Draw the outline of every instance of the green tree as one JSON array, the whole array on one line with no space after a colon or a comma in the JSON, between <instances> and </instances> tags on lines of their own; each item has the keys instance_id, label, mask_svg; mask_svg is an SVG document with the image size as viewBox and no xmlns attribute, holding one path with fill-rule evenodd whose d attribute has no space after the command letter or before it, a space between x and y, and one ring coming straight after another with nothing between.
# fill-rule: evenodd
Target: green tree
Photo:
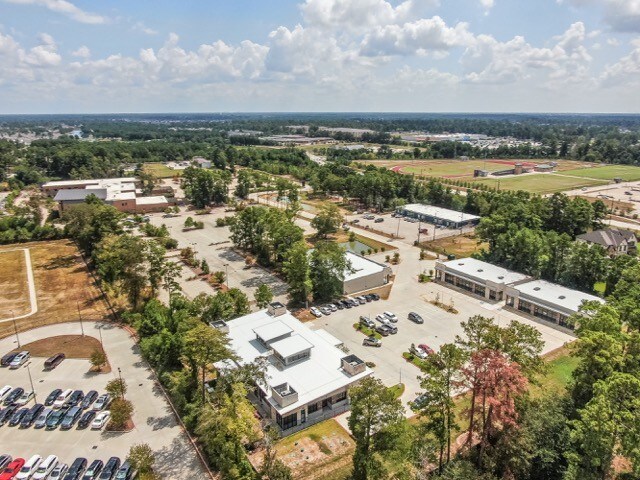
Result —
<instances>
[{"instance_id":1,"label":"green tree","mask_svg":"<svg viewBox=\"0 0 640 480\"><path fill-rule=\"evenodd\" d=\"M203 274L208 275L210 272L209 266L205 259L204 258L201 262L200 267L202 271Z\"/></svg>"},{"instance_id":2,"label":"green tree","mask_svg":"<svg viewBox=\"0 0 640 480\"><path fill-rule=\"evenodd\" d=\"M611 296L611 301L619 313L622 321L635 331L640 331L640 264L636 263L623 270L620 278L615 287Z\"/></svg>"},{"instance_id":3,"label":"green tree","mask_svg":"<svg viewBox=\"0 0 640 480\"><path fill-rule=\"evenodd\" d=\"M335 242L322 241L317 243L315 248L311 252L309 262L310 279L313 286L313 296L316 301L326 301L340 296L343 292L343 284L346 272L351 271L351 264L346 258L345 254L346 250Z\"/></svg>"},{"instance_id":4,"label":"green tree","mask_svg":"<svg viewBox=\"0 0 640 480\"><path fill-rule=\"evenodd\" d=\"M288 284L288 291L294 303L307 303L310 299L312 292L312 284L310 274L309 256L306 244L302 241L294 244L288 251L282 269Z\"/></svg>"},{"instance_id":5,"label":"green tree","mask_svg":"<svg viewBox=\"0 0 640 480\"><path fill-rule=\"evenodd\" d=\"M141 474L145 474L153 472L153 468L155 460L155 456L151 447L147 444L133 444L130 448L127 458L134 470Z\"/></svg>"},{"instance_id":6,"label":"green tree","mask_svg":"<svg viewBox=\"0 0 640 480\"><path fill-rule=\"evenodd\" d=\"M110 423L111 427L117 430L124 428L130 420L133 412L133 406L131 402L122 398L115 398L110 404L109 411L110 409Z\"/></svg>"},{"instance_id":7,"label":"green tree","mask_svg":"<svg viewBox=\"0 0 640 480\"><path fill-rule=\"evenodd\" d=\"M265 284L261 284L256 291L254 295L256 301L256 305L261 309L267 307L269 303L271 303L273 299L273 292L269 285Z\"/></svg>"},{"instance_id":8,"label":"green tree","mask_svg":"<svg viewBox=\"0 0 640 480\"><path fill-rule=\"evenodd\" d=\"M186 198L197 208L203 209L213 203L217 204L226 202L228 197L228 188L231 181L231 173L224 171L216 171L192 167L188 167L183 171L182 182Z\"/></svg>"},{"instance_id":9,"label":"green tree","mask_svg":"<svg viewBox=\"0 0 640 480\"><path fill-rule=\"evenodd\" d=\"M99 370L106 364L107 360L106 354L102 348L98 348L91 353L90 360L91 366Z\"/></svg>"},{"instance_id":10,"label":"green tree","mask_svg":"<svg viewBox=\"0 0 640 480\"><path fill-rule=\"evenodd\" d=\"M325 203L319 207L316 216L311 221L311 225L317 232L318 237L326 238L328 234L337 232L343 221L343 217L338 207L333 203Z\"/></svg>"},{"instance_id":11,"label":"green tree","mask_svg":"<svg viewBox=\"0 0 640 480\"><path fill-rule=\"evenodd\" d=\"M62 218L65 223L65 234L75 240L83 251L90 255L96 245L100 243L102 239L110 235L120 235L123 231L120 221L126 216L113 207L102 203L97 198L90 195L84 203L76 205L64 212Z\"/></svg>"},{"instance_id":12,"label":"green tree","mask_svg":"<svg viewBox=\"0 0 640 480\"><path fill-rule=\"evenodd\" d=\"M393 448L393 434L397 431L394 427L405 421L403 407L392 391L382 384L381 380L371 377L367 377L350 390L351 406L351 413L348 420L350 429L356 442L356 448L353 458L353 480L362 480L386 478L386 471L383 460L385 454Z\"/></svg>"},{"instance_id":13,"label":"green tree","mask_svg":"<svg viewBox=\"0 0 640 480\"><path fill-rule=\"evenodd\" d=\"M108 382L105 388L106 392L113 398L124 398L127 391L127 385L125 380L117 378L112 380Z\"/></svg>"}]
</instances>

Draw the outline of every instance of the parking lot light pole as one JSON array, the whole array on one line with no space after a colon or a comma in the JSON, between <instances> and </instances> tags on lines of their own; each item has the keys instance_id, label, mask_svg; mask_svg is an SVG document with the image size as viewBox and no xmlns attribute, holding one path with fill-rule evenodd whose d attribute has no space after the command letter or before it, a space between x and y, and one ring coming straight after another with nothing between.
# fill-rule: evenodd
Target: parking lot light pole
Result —
<instances>
[{"instance_id":1,"label":"parking lot light pole","mask_svg":"<svg viewBox=\"0 0 640 480\"><path fill-rule=\"evenodd\" d=\"M226 263L224 264L225 270L225 278L228 290L230 288L229 284L228 269L228 263Z\"/></svg>"},{"instance_id":2,"label":"parking lot light pole","mask_svg":"<svg viewBox=\"0 0 640 480\"><path fill-rule=\"evenodd\" d=\"M28 374L32 391L34 395L34 401L37 405L37 398L31 374L29 365L28 362L26 366L27 368Z\"/></svg>"},{"instance_id":3,"label":"parking lot light pole","mask_svg":"<svg viewBox=\"0 0 640 480\"><path fill-rule=\"evenodd\" d=\"M118 368L118 372L121 388L121 397L124 401L125 399L124 393L123 382L121 374L121 370L119 366Z\"/></svg>"},{"instance_id":4,"label":"parking lot light pole","mask_svg":"<svg viewBox=\"0 0 640 480\"><path fill-rule=\"evenodd\" d=\"M84 333L83 323L81 313L79 306L79 302L77 301L76 300L78 315L81 328L82 336L86 335Z\"/></svg>"},{"instance_id":5,"label":"parking lot light pole","mask_svg":"<svg viewBox=\"0 0 640 480\"><path fill-rule=\"evenodd\" d=\"M21 346L19 338L17 326L14 314L14 313L13 309L11 312L12 322L13 320L14 329L16 337L18 348L22 347Z\"/></svg>"}]
</instances>

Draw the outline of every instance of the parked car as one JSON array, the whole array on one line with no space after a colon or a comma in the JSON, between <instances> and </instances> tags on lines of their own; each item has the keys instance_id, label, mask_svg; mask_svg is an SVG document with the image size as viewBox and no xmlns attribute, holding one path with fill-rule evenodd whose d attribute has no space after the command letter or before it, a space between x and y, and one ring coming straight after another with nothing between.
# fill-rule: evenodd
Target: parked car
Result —
<instances>
[{"instance_id":1,"label":"parked car","mask_svg":"<svg viewBox=\"0 0 640 480\"><path fill-rule=\"evenodd\" d=\"M421 344L417 346L419 348L426 352L429 356L430 355L434 353L434 351L432 348L425 344Z\"/></svg>"},{"instance_id":2,"label":"parked car","mask_svg":"<svg viewBox=\"0 0 640 480\"><path fill-rule=\"evenodd\" d=\"M72 407L78 406L82 401L84 397L84 394L82 390L75 390L68 398L66 403Z\"/></svg>"},{"instance_id":3,"label":"parked car","mask_svg":"<svg viewBox=\"0 0 640 480\"><path fill-rule=\"evenodd\" d=\"M58 463L57 465L52 471L48 478L48 480L62 480L64 477L68 469L68 465L63 463Z\"/></svg>"},{"instance_id":4,"label":"parked car","mask_svg":"<svg viewBox=\"0 0 640 480\"><path fill-rule=\"evenodd\" d=\"M87 459L83 458L76 458L69 468L63 480L78 480L82 475L86 469L87 465Z\"/></svg>"},{"instance_id":5,"label":"parked car","mask_svg":"<svg viewBox=\"0 0 640 480\"><path fill-rule=\"evenodd\" d=\"M382 325L378 325L375 329L375 331L385 337L390 335L391 331L387 325L381 324Z\"/></svg>"},{"instance_id":6,"label":"parked car","mask_svg":"<svg viewBox=\"0 0 640 480\"><path fill-rule=\"evenodd\" d=\"M322 313L327 316L331 314L331 310L326 307L323 306L319 308Z\"/></svg>"},{"instance_id":7,"label":"parked car","mask_svg":"<svg viewBox=\"0 0 640 480\"><path fill-rule=\"evenodd\" d=\"M348 309L352 308L351 304L345 300L339 300L339 303L344 307L342 308Z\"/></svg>"},{"instance_id":8,"label":"parked car","mask_svg":"<svg viewBox=\"0 0 640 480\"><path fill-rule=\"evenodd\" d=\"M423 318L417 313L415 312L410 312L408 315L408 319L412 321L417 324L423 324L424 322Z\"/></svg>"},{"instance_id":9,"label":"parked car","mask_svg":"<svg viewBox=\"0 0 640 480\"><path fill-rule=\"evenodd\" d=\"M376 218L378 219L375 219L374 223L380 223L384 222L384 218L380 217Z\"/></svg>"},{"instance_id":10,"label":"parked car","mask_svg":"<svg viewBox=\"0 0 640 480\"><path fill-rule=\"evenodd\" d=\"M362 326L363 325L368 328L375 328L376 324L368 317L364 316L360 316L359 322Z\"/></svg>"},{"instance_id":11,"label":"parked car","mask_svg":"<svg viewBox=\"0 0 640 480\"><path fill-rule=\"evenodd\" d=\"M356 297L356 299L357 300L359 304L365 304L366 302L366 298L365 300L364 296L360 296Z\"/></svg>"},{"instance_id":12,"label":"parked car","mask_svg":"<svg viewBox=\"0 0 640 480\"><path fill-rule=\"evenodd\" d=\"M387 317L383 314L379 314L375 316L376 320L384 324L388 324L389 323Z\"/></svg>"},{"instance_id":13,"label":"parked car","mask_svg":"<svg viewBox=\"0 0 640 480\"><path fill-rule=\"evenodd\" d=\"M11 369L16 369L23 365L30 357L30 353L27 351L21 351L15 356L9 365L10 370Z\"/></svg>"},{"instance_id":14,"label":"parked car","mask_svg":"<svg viewBox=\"0 0 640 480\"><path fill-rule=\"evenodd\" d=\"M426 393L422 393L424 394L419 395L414 401L410 402L410 405L413 410L417 410L423 407L426 403L428 399L428 395Z\"/></svg>"},{"instance_id":15,"label":"parked car","mask_svg":"<svg viewBox=\"0 0 640 480\"><path fill-rule=\"evenodd\" d=\"M110 395L107 393L100 395L93 405L93 410L95 411L99 411L103 410L109 406L111 399Z\"/></svg>"},{"instance_id":16,"label":"parked car","mask_svg":"<svg viewBox=\"0 0 640 480\"><path fill-rule=\"evenodd\" d=\"M0 389L0 402L4 401L4 400L10 393L13 389L10 385L6 385Z\"/></svg>"},{"instance_id":17,"label":"parked car","mask_svg":"<svg viewBox=\"0 0 640 480\"><path fill-rule=\"evenodd\" d=\"M96 416L96 412L92 410L91 410L84 412L78 421L78 425L77 428L79 429L83 429L88 427L93 421Z\"/></svg>"},{"instance_id":18,"label":"parked car","mask_svg":"<svg viewBox=\"0 0 640 480\"><path fill-rule=\"evenodd\" d=\"M337 309L336 305L332 304L327 304L325 307L329 309L333 312L336 312L337 310Z\"/></svg>"},{"instance_id":19,"label":"parked car","mask_svg":"<svg viewBox=\"0 0 640 480\"><path fill-rule=\"evenodd\" d=\"M368 346L379 347L383 346L381 340L375 337L371 336L364 339L362 343L363 346Z\"/></svg>"},{"instance_id":20,"label":"parked car","mask_svg":"<svg viewBox=\"0 0 640 480\"><path fill-rule=\"evenodd\" d=\"M66 357L67 356L63 353L57 353L51 357L46 360L44 364L44 368L47 370L51 370L58 366Z\"/></svg>"},{"instance_id":21,"label":"parked car","mask_svg":"<svg viewBox=\"0 0 640 480\"><path fill-rule=\"evenodd\" d=\"M332 304L336 306L338 310L343 310L345 308L341 301L337 300L339 301L336 301Z\"/></svg>"},{"instance_id":22,"label":"parked car","mask_svg":"<svg viewBox=\"0 0 640 480\"><path fill-rule=\"evenodd\" d=\"M3 425L9 421L12 417L14 413L17 409L18 407L15 405L11 405L6 407L1 411L0 412L0 426Z\"/></svg>"},{"instance_id":23,"label":"parked car","mask_svg":"<svg viewBox=\"0 0 640 480\"><path fill-rule=\"evenodd\" d=\"M72 389L66 389L60 393L56 399L53 404L53 409L59 409L66 405L68 399L72 395L73 391Z\"/></svg>"},{"instance_id":24,"label":"parked car","mask_svg":"<svg viewBox=\"0 0 640 480\"><path fill-rule=\"evenodd\" d=\"M80 407L75 406L71 407L62 420L60 424L60 428L64 430L71 429L79 419L82 411Z\"/></svg>"},{"instance_id":25,"label":"parked car","mask_svg":"<svg viewBox=\"0 0 640 480\"><path fill-rule=\"evenodd\" d=\"M70 407L64 407L53 411L50 415L46 422L46 430L52 430L58 427L58 426L62 421L66 415Z\"/></svg>"},{"instance_id":26,"label":"parked car","mask_svg":"<svg viewBox=\"0 0 640 480\"><path fill-rule=\"evenodd\" d=\"M15 411L15 412L12 416L8 424L11 427L19 425L29 409L25 407L24 407Z\"/></svg>"},{"instance_id":27,"label":"parked car","mask_svg":"<svg viewBox=\"0 0 640 480\"><path fill-rule=\"evenodd\" d=\"M35 404L29 409L21 421L20 426L22 429L31 427L35 421L38 417L40 413L45 407L41 404Z\"/></svg>"},{"instance_id":28,"label":"parked car","mask_svg":"<svg viewBox=\"0 0 640 480\"><path fill-rule=\"evenodd\" d=\"M7 454L3 454L1 455L0 456L0 471L5 468L11 463L12 459L13 458L9 455Z\"/></svg>"},{"instance_id":29,"label":"parked car","mask_svg":"<svg viewBox=\"0 0 640 480\"><path fill-rule=\"evenodd\" d=\"M85 396L80 405L83 410L85 410L92 406L94 402L98 397L98 392L94 390L90 390Z\"/></svg>"},{"instance_id":30,"label":"parked car","mask_svg":"<svg viewBox=\"0 0 640 480\"><path fill-rule=\"evenodd\" d=\"M424 350L420 348L415 346L415 344L411 344L411 345L409 349L409 353L419 358L425 360L428 356L428 355Z\"/></svg>"},{"instance_id":31,"label":"parked car","mask_svg":"<svg viewBox=\"0 0 640 480\"><path fill-rule=\"evenodd\" d=\"M21 406L25 405L31 401L34 397L34 392L32 391L26 392L26 391L22 393L22 394L15 402L16 405Z\"/></svg>"},{"instance_id":32,"label":"parked car","mask_svg":"<svg viewBox=\"0 0 640 480\"><path fill-rule=\"evenodd\" d=\"M110 411L102 411L97 414L93 420L91 424L91 429L94 430L99 430L103 428L105 426L109 419L111 414Z\"/></svg>"},{"instance_id":33,"label":"parked car","mask_svg":"<svg viewBox=\"0 0 640 480\"><path fill-rule=\"evenodd\" d=\"M104 466L104 467L98 478L100 480L112 480L118 470L119 470L121 462L118 457L110 457Z\"/></svg>"},{"instance_id":34,"label":"parked car","mask_svg":"<svg viewBox=\"0 0 640 480\"><path fill-rule=\"evenodd\" d=\"M52 413L53 409L49 407L47 407L41 411L34 424L34 428L39 429L45 428L47 420Z\"/></svg>"},{"instance_id":35,"label":"parked car","mask_svg":"<svg viewBox=\"0 0 640 480\"><path fill-rule=\"evenodd\" d=\"M373 300L376 301L380 300L380 296L378 294L374 293L370 294Z\"/></svg>"},{"instance_id":36,"label":"parked car","mask_svg":"<svg viewBox=\"0 0 640 480\"><path fill-rule=\"evenodd\" d=\"M94 460L87 469L83 475L82 480L96 480L101 471L104 465L103 461L99 460Z\"/></svg>"},{"instance_id":37,"label":"parked car","mask_svg":"<svg viewBox=\"0 0 640 480\"><path fill-rule=\"evenodd\" d=\"M18 387L14 389L5 397L4 404L5 406L14 404L22 395L24 393L24 389L20 387Z\"/></svg>"},{"instance_id":38,"label":"parked car","mask_svg":"<svg viewBox=\"0 0 640 480\"><path fill-rule=\"evenodd\" d=\"M115 477L116 480L128 480L132 479L133 471L132 467L128 461L125 461L118 470Z\"/></svg>"},{"instance_id":39,"label":"parked car","mask_svg":"<svg viewBox=\"0 0 640 480\"><path fill-rule=\"evenodd\" d=\"M348 297L344 300L351 304L352 307L355 307L361 304L355 299L350 297Z\"/></svg>"},{"instance_id":40,"label":"parked car","mask_svg":"<svg viewBox=\"0 0 640 480\"><path fill-rule=\"evenodd\" d=\"M42 461L39 465L33 476L33 480L44 480L48 478L50 474L57 465L58 463L58 457L54 455L50 455Z\"/></svg>"},{"instance_id":41,"label":"parked car","mask_svg":"<svg viewBox=\"0 0 640 480\"><path fill-rule=\"evenodd\" d=\"M55 401L62 391L61 389L55 389L49 394L45 400L44 405L48 407L52 406Z\"/></svg>"},{"instance_id":42,"label":"parked car","mask_svg":"<svg viewBox=\"0 0 640 480\"><path fill-rule=\"evenodd\" d=\"M26 480L31 478L39 466L43 458L39 455L35 454L25 462L19 472L16 476L16 480Z\"/></svg>"},{"instance_id":43,"label":"parked car","mask_svg":"<svg viewBox=\"0 0 640 480\"><path fill-rule=\"evenodd\" d=\"M310 312L317 318L322 317L322 313L319 309L315 307L311 307Z\"/></svg>"},{"instance_id":44,"label":"parked car","mask_svg":"<svg viewBox=\"0 0 640 480\"><path fill-rule=\"evenodd\" d=\"M0 363L1 366L9 366L13 360L18 354L18 352L11 352L6 354L1 358Z\"/></svg>"},{"instance_id":45,"label":"parked car","mask_svg":"<svg viewBox=\"0 0 640 480\"><path fill-rule=\"evenodd\" d=\"M16 458L8 465L5 468L0 475L0 480L10 480L14 478L19 472L25 463L25 460L22 458Z\"/></svg>"},{"instance_id":46,"label":"parked car","mask_svg":"<svg viewBox=\"0 0 640 480\"><path fill-rule=\"evenodd\" d=\"M394 314L392 312L386 311L382 313L386 316L391 322L396 323L398 322L398 317Z\"/></svg>"}]
</instances>

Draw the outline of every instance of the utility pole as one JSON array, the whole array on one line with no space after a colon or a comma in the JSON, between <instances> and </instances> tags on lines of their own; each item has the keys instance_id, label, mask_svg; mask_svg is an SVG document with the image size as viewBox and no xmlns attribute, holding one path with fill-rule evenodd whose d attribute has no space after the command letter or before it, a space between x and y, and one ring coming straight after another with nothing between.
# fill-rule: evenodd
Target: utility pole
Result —
<instances>
[{"instance_id":1,"label":"utility pole","mask_svg":"<svg viewBox=\"0 0 640 480\"><path fill-rule=\"evenodd\" d=\"M419 220L418 231L417 243L419 247L420 241L421 225L421 220Z\"/></svg>"},{"instance_id":2,"label":"utility pole","mask_svg":"<svg viewBox=\"0 0 640 480\"><path fill-rule=\"evenodd\" d=\"M396 238L399 238L399 232L400 224L402 217L398 217L398 223L396 235Z\"/></svg>"}]
</instances>

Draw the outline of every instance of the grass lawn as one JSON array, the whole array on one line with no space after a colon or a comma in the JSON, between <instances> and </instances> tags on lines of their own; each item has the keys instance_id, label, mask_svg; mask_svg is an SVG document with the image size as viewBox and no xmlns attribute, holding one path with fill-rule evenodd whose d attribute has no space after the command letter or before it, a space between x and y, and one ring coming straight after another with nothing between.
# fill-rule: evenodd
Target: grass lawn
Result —
<instances>
[{"instance_id":1,"label":"grass lawn","mask_svg":"<svg viewBox=\"0 0 640 480\"><path fill-rule=\"evenodd\" d=\"M17 316L28 313L30 309L29 293L28 286L25 255L24 251L22 249L12 251L0 250L0 312L2 317L8 317Z\"/></svg>"},{"instance_id":2,"label":"grass lawn","mask_svg":"<svg viewBox=\"0 0 640 480\"><path fill-rule=\"evenodd\" d=\"M109 316L106 306L83 261L78 250L72 242L67 239L47 242L34 242L17 245L3 246L0 251L16 248L30 248L38 306L38 310L35 314L16 321L18 329L22 331L41 326L78 320L78 308L84 320L89 321L103 320ZM13 322L0 323L0 339L13 334ZM12 271L7 276L7 271L0 279L0 284L13 281L20 272ZM11 315L3 308L0 312L0 320Z\"/></svg>"},{"instance_id":3,"label":"grass lawn","mask_svg":"<svg viewBox=\"0 0 640 480\"><path fill-rule=\"evenodd\" d=\"M171 178L182 175L182 170L174 170L161 163L145 163L143 166L143 170L153 175L157 178Z\"/></svg>"},{"instance_id":4,"label":"grass lawn","mask_svg":"<svg viewBox=\"0 0 640 480\"><path fill-rule=\"evenodd\" d=\"M405 390L405 385L402 383L400 383L387 388L394 394L395 398L400 398L404 392Z\"/></svg>"},{"instance_id":5,"label":"grass lawn","mask_svg":"<svg viewBox=\"0 0 640 480\"><path fill-rule=\"evenodd\" d=\"M563 174L577 176L587 178L603 180L612 180L615 178L621 178L625 181L635 181L640 180L640 167L624 165L609 165L590 168L564 171Z\"/></svg>"},{"instance_id":6,"label":"grass lawn","mask_svg":"<svg viewBox=\"0 0 640 480\"><path fill-rule=\"evenodd\" d=\"M542 194L559 192L576 189L586 186L594 186L607 184L607 181L587 178L580 178L570 177L559 174L527 174L523 175L503 178L492 178L474 179L475 182L482 183L501 190L523 190L533 193Z\"/></svg>"},{"instance_id":7,"label":"grass lawn","mask_svg":"<svg viewBox=\"0 0 640 480\"><path fill-rule=\"evenodd\" d=\"M299 432L281 439L276 446L278 458L291 468L294 478L314 480L342 479L347 477L352 465L351 460L355 447L355 442L336 420L331 419L319 423ZM254 465L259 465L262 460L262 452L256 452L249 457Z\"/></svg>"},{"instance_id":8,"label":"grass lawn","mask_svg":"<svg viewBox=\"0 0 640 480\"><path fill-rule=\"evenodd\" d=\"M359 331L368 337L372 337L372 336L378 339L382 339L382 335L367 327L359 323L354 323L353 326L356 331Z\"/></svg>"},{"instance_id":9,"label":"grass lawn","mask_svg":"<svg viewBox=\"0 0 640 480\"><path fill-rule=\"evenodd\" d=\"M483 248L488 248L488 245L483 243L478 244L477 240L474 235L465 234L437 239L435 241L423 242L420 244L422 248L442 254L447 255L452 254L459 258L464 258L469 256L473 253L480 251Z\"/></svg>"},{"instance_id":10,"label":"grass lawn","mask_svg":"<svg viewBox=\"0 0 640 480\"><path fill-rule=\"evenodd\" d=\"M491 172L505 170L512 167L505 163L494 163L490 161L478 160L461 161L459 160L429 160L427 161L418 161L414 164L407 162L401 169L402 173L410 174L445 177L456 176L464 176L473 177L474 170L479 169L485 169Z\"/></svg>"},{"instance_id":11,"label":"grass lawn","mask_svg":"<svg viewBox=\"0 0 640 480\"><path fill-rule=\"evenodd\" d=\"M547 373L539 379L540 385L532 385L530 391L533 396L540 396L555 393L561 394L567 386L571 380L573 372L578 364L578 359L574 357L570 356L570 351L568 347L563 347L552 352L545 357L548 367Z\"/></svg>"}]
</instances>

